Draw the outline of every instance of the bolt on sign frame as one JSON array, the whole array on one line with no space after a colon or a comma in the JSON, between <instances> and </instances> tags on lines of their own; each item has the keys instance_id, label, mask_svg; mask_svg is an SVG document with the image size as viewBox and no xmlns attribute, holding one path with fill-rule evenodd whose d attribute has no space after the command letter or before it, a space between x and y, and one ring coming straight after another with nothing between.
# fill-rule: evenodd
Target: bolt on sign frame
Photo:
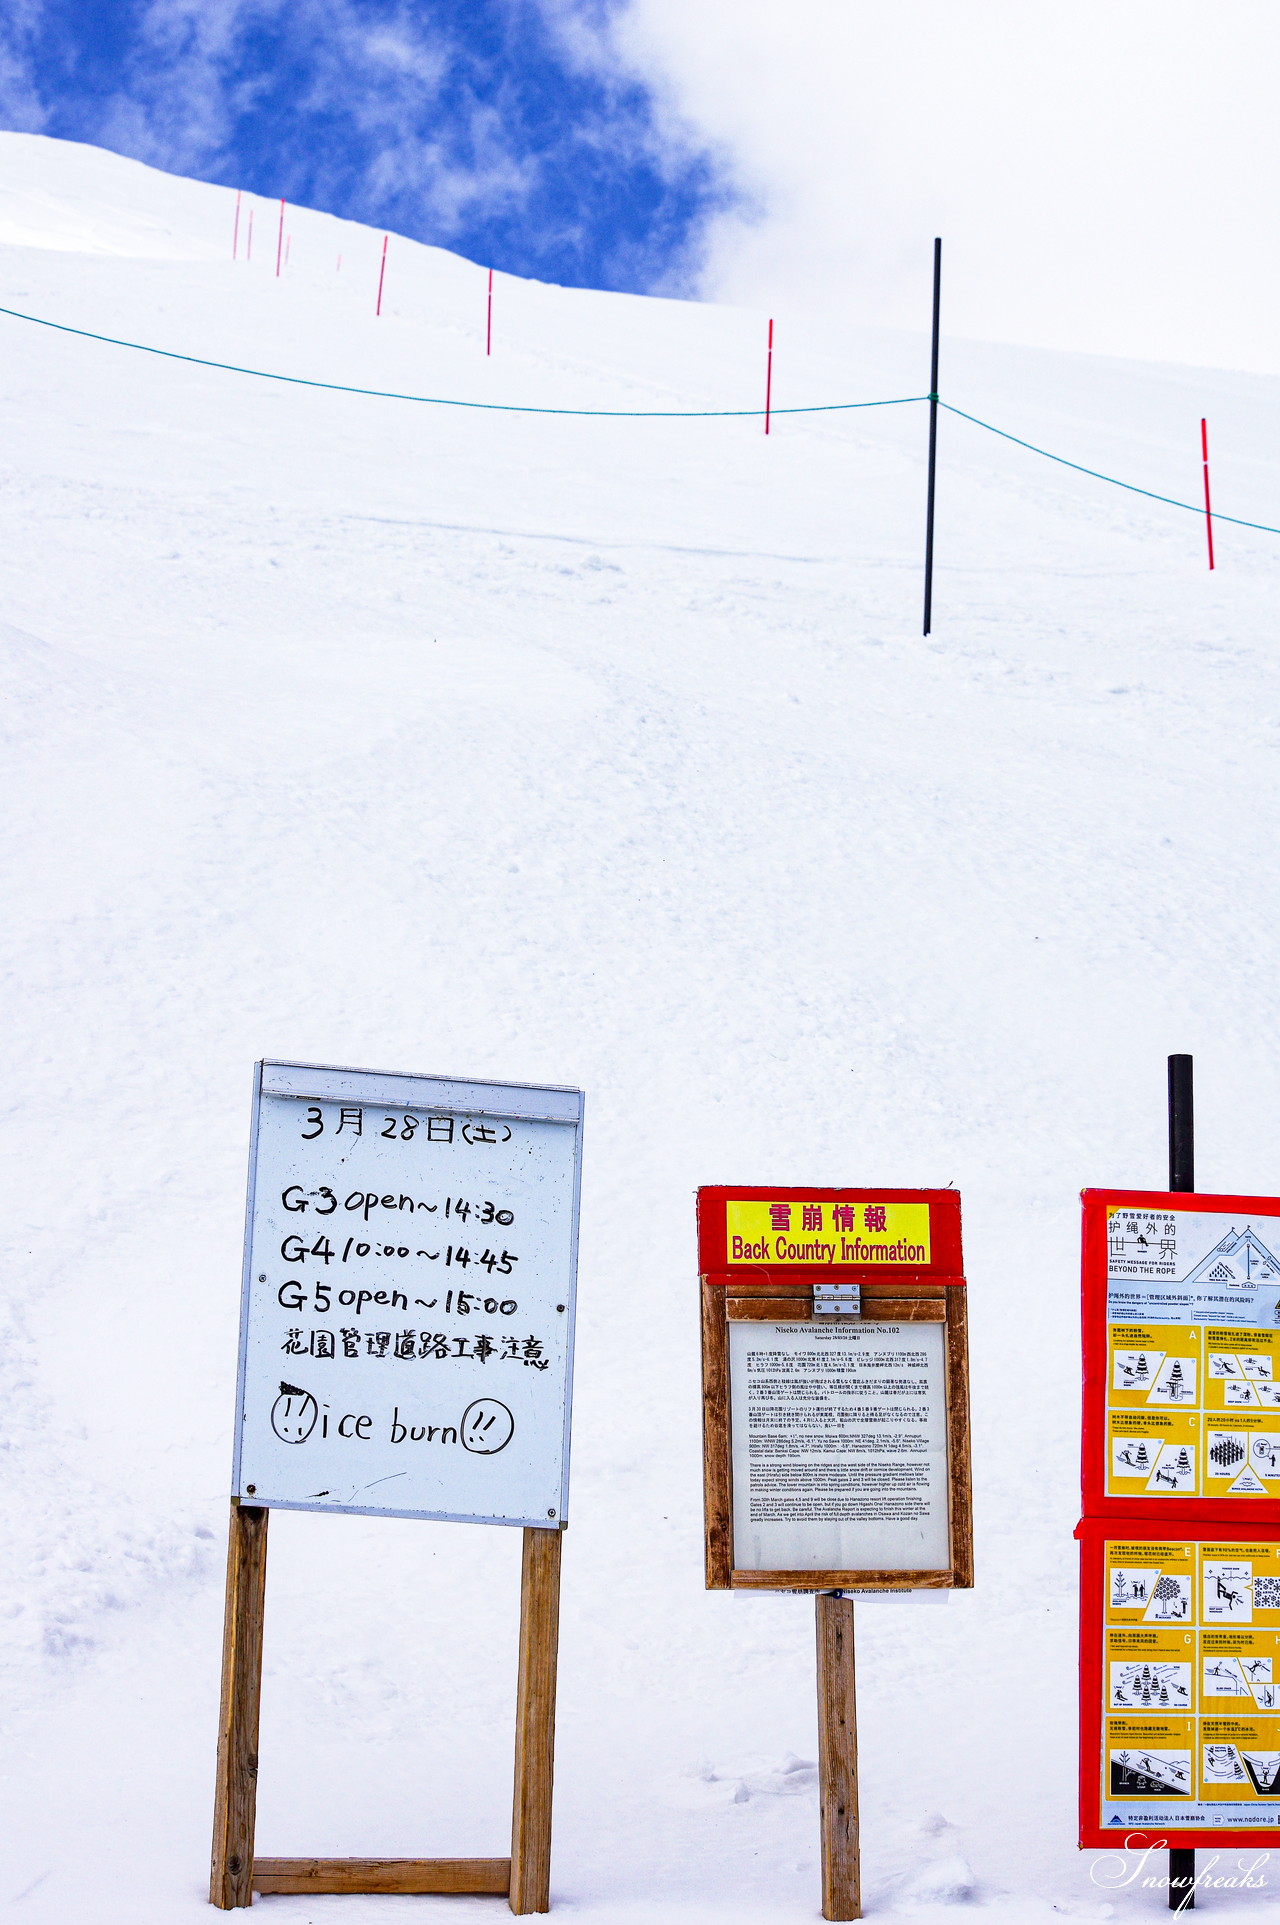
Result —
<instances>
[{"instance_id":1,"label":"bolt on sign frame","mask_svg":"<svg viewBox=\"0 0 1280 1925\"><path fill-rule=\"evenodd\" d=\"M952 1190L707 1186L697 1196L702 1325L705 1559L707 1589L816 1593L824 1918L860 1917L853 1606L847 1592L969 1588L973 1582L966 1286L963 1272L959 1194ZM899 1412L895 1460L878 1453L849 1414L848 1387L865 1396L884 1395L891 1371ZM878 1549L876 1563L816 1565L822 1544L857 1545L859 1538ZM777 1545L806 1547L806 1561L770 1561ZM929 1547L918 1563L903 1547L914 1538ZM752 1528L755 1515L794 1522Z\"/></svg>"},{"instance_id":2,"label":"bolt on sign frame","mask_svg":"<svg viewBox=\"0 0 1280 1925\"><path fill-rule=\"evenodd\" d=\"M1160 1516L1087 1518L1076 1527L1081 1559L1080 1846L1088 1848L1173 1851L1208 1846L1275 1848L1280 1838L1280 1545L1273 1530L1254 1531L1238 1514L1228 1526L1180 1521L1164 1505Z\"/></svg>"},{"instance_id":3,"label":"bolt on sign frame","mask_svg":"<svg viewBox=\"0 0 1280 1925\"><path fill-rule=\"evenodd\" d=\"M268 1062L255 1066L210 1901L222 1910L251 1905L254 1893L506 1895L513 1913L548 1911L561 1546L566 1523L583 1097L577 1090ZM254 1850L268 1515L273 1508L500 1524L524 1531L511 1856L480 1859L262 1858Z\"/></svg>"}]
</instances>

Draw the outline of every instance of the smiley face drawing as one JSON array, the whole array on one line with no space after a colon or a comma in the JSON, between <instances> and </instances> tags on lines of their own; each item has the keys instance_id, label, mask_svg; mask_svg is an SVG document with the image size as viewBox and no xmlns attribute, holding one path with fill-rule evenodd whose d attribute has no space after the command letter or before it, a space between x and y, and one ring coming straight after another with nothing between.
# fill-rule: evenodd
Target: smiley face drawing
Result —
<instances>
[{"instance_id":1,"label":"smiley face drawing","mask_svg":"<svg viewBox=\"0 0 1280 1925\"><path fill-rule=\"evenodd\" d=\"M493 1455L505 1448L514 1433L514 1419L509 1409L497 1399L485 1396L472 1402L464 1411L461 1426L461 1441L467 1450L477 1454Z\"/></svg>"},{"instance_id":2,"label":"smiley face drawing","mask_svg":"<svg viewBox=\"0 0 1280 1925\"><path fill-rule=\"evenodd\" d=\"M289 1444L302 1444L310 1435L318 1418L318 1406L314 1397L302 1388L281 1382L280 1392L271 1409L271 1426L278 1438Z\"/></svg>"}]
</instances>

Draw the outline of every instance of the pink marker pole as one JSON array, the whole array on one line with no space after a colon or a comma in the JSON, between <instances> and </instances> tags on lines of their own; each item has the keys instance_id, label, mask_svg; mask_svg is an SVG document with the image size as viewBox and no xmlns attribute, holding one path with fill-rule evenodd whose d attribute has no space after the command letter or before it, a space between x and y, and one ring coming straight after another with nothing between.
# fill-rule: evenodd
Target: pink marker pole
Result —
<instances>
[{"instance_id":1,"label":"pink marker pole","mask_svg":"<svg viewBox=\"0 0 1280 1925\"><path fill-rule=\"evenodd\" d=\"M276 273L278 278L281 271L283 244L285 200L281 198L280 205Z\"/></svg>"},{"instance_id":2,"label":"pink marker pole","mask_svg":"<svg viewBox=\"0 0 1280 1925\"><path fill-rule=\"evenodd\" d=\"M765 422L764 431L767 436L770 432L771 394L773 341L773 318L768 322L768 335L765 410Z\"/></svg>"},{"instance_id":3,"label":"pink marker pole","mask_svg":"<svg viewBox=\"0 0 1280 1925\"><path fill-rule=\"evenodd\" d=\"M253 210L251 206L249 211L248 220L247 247L246 257L247 261L251 261L251 256L253 225Z\"/></svg>"},{"instance_id":4,"label":"pink marker pole","mask_svg":"<svg viewBox=\"0 0 1280 1925\"><path fill-rule=\"evenodd\" d=\"M385 233L381 259L376 308L376 314L380 317L386 262L388 237Z\"/></svg>"},{"instance_id":5,"label":"pink marker pole","mask_svg":"<svg viewBox=\"0 0 1280 1925\"><path fill-rule=\"evenodd\" d=\"M1210 485L1207 446L1207 427L1206 420L1202 418L1201 425L1202 449L1202 458L1209 570L1213 570L1215 565L1214 556L1210 493Z\"/></svg>"},{"instance_id":6,"label":"pink marker pole","mask_svg":"<svg viewBox=\"0 0 1280 1925\"><path fill-rule=\"evenodd\" d=\"M488 274L487 318L486 337L486 354L491 355L492 308L493 302L493 271L490 267Z\"/></svg>"},{"instance_id":7,"label":"pink marker pole","mask_svg":"<svg viewBox=\"0 0 1280 1925\"><path fill-rule=\"evenodd\" d=\"M238 236L240 221L242 190L237 190L233 235L233 262L238 258Z\"/></svg>"}]
</instances>

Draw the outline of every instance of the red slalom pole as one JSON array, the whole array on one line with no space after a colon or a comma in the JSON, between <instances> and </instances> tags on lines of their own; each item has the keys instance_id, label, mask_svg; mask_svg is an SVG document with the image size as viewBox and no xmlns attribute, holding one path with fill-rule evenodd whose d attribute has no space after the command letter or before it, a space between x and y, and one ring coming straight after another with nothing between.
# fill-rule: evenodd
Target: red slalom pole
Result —
<instances>
[{"instance_id":1,"label":"red slalom pole","mask_svg":"<svg viewBox=\"0 0 1280 1925\"><path fill-rule=\"evenodd\" d=\"M1201 425L1203 473L1209 570L1213 570L1215 565L1214 556L1207 443L1207 421L1202 417Z\"/></svg>"},{"instance_id":2,"label":"red slalom pole","mask_svg":"<svg viewBox=\"0 0 1280 1925\"><path fill-rule=\"evenodd\" d=\"M767 436L770 432L771 396L773 342L773 318L769 318L768 327L767 362L766 377L765 418L764 432Z\"/></svg>"},{"instance_id":3,"label":"red slalom pole","mask_svg":"<svg viewBox=\"0 0 1280 1925\"><path fill-rule=\"evenodd\" d=\"M379 278L376 308L376 314L380 316L387 251L388 237L385 233L384 238Z\"/></svg>"},{"instance_id":4,"label":"red slalom pole","mask_svg":"<svg viewBox=\"0 0 1280 1925\"><path fill-rule=\"evenodd\" d=\"M233 235L233 262L238 258L238 235L240 219L242 191L237 190Z\"/></svg>"},{"instance_id":5,"label":"red slalom pole","mask_svg":"<svg viewBox=\"0 0 1280 1925\"><path fill-rule=\"evenodd\" d=\"M280 274L281 267L283 244L285 200L281 197L280 206L276 272L277 278Z\"/></svg>"},{"instance_id":6,"label":"red slalom pole","mask_svg":"<svg viewBox=\"0 0 1280 1925\"><path fill-rule=\"evenodd\" d=\"M487 314L486 343L486 354L491 355L492 306L493 302L493 271L491 267L488 272L488 291Z\"/></svg>"}]
</instances>

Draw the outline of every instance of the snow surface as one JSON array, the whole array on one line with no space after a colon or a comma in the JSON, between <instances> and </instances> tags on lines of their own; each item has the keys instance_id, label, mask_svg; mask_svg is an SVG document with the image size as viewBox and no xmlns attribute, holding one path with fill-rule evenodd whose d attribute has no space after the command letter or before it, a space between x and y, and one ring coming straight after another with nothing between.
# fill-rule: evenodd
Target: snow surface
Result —
<instances>
[{"instance_id":1,"label":"snow surface","mask_svg":"<svg viewBox=\"0 0 1280 1925\"><path fill-rule=\"evenodd\" d=\"M732 421L589 421L478 413L320 393L158 360L0 318L0 568L3 572L7 1250L3 1903L23 1922L205 1920L249 1077L257 1055L582 1085L588 1093L572 1523L566 1542L553 1893L559 1916L592 1922L808 1920L818 1913L812 1605L703 1592L693 1188L701 1182L957 1184L963 1193L973 1321L977 1588L857 1605L867 1915L1154 1918L1164 1893L1099 1886L1124 1860L1075 1850L1076 1191L1083 1183L1162 1184L1166 1052L1196 1052L1201 1187L1276 1190L1278 972L1274 871L1280 671L1272 590L1280 538L1220 527L1212 576L1196 518L1104 487L944 418L935 635L919 636L925 410ZM0 302L65 322L229 361L381 387L568 407L754 407L762 394L761 315L497 280L494 355L485 361L483 270L393 238L382 319L373 316L380 234L290 208L290 268L275 278L275 209L256 203L253 264L230 261L233 196L85 148L0 135ZM508 1837L518 1533L281 1513L272 1522L258 1849L266 1853L502 1854ZM1194 501L1204 412L1222 507L1267 521L1280 515L1275 380L946 342L943 386L957 404L1093 465ZM921 392L924 342L854 327L836 340L793 316L778 321L776 404ZM507 1917L501 1900L269 1899L263 1915L297 1921ZM1273 1916L1268 1891L1200 1901L1240 1922Z\"/></svg>"}]
</instances>

